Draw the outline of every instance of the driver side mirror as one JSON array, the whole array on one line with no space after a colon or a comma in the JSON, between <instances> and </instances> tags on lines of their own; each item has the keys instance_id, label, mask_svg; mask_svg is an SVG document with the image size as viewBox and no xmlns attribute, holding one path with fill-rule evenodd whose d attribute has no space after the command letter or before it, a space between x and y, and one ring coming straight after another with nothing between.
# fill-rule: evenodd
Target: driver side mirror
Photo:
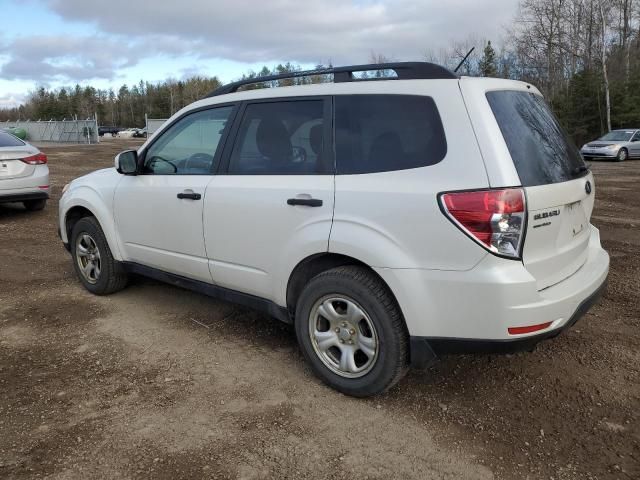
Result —
<instances>
[{"instance_id":1,"label":"driver side mirror","mask_svg":"<svg viewBox=\"0 0 640 480\"><path fill-rule=\"evenodd\" d=\"M133 150L126 150L116 155L114 163L116 170L120 173L126 175L134 175L137 173L138 161L137 151Z\"/></svg>"}]
</instances>

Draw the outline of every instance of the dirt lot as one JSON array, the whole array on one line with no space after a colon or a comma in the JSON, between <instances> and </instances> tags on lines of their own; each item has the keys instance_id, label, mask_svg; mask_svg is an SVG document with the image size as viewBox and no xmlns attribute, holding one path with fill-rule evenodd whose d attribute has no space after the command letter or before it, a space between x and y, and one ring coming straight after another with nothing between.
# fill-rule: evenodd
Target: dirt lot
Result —
<instances>
[{"instance_id":1,"label":"dirt lot","mask_svg":"<svg viewBox=\"0 0 640 480\"><path fill-rule=\"evenodd\" d=\"M594 163L598 196L593 220L612 259L609 289L600 303L571 330L530 353L507 356L463 356L446 358L428 372L413 372L387 395L369 400L355 400L330 391L311 375L297 348L293 330L264 315L148 280L135 279L127 290L109 297L96 297L83 290L75 279L69 257L56 236L57 202L63 185L76 176L111 164L114 153L137 141L109 140L99 146L47 146L54 195L44 211L30 214L18 206L0 206L0 478L362 478L531 479L640 478L640 161L620 164Z\"/></svg>"}]
</instances>

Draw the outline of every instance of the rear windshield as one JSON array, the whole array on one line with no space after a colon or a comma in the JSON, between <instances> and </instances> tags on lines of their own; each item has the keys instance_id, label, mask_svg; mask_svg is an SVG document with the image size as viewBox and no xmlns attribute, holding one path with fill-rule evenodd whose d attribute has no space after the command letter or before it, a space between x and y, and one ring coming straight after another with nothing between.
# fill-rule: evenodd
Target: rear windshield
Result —
<instances>
[{"instance_id":1,"label":"rear windshield","mask_svg":"<svg viewBox=\"0 0 640 480\"><path fill-rule=\"evenodd\" d=\"M23 146L26 144L14 136L0 130L0 147L12 147Z\"/></svg>"},{"instance_id":2,"label":"rear windshield","mask_svg":"<svg viewBox=\"0 0 640 480\"><path fill-rule=\"evenodd\" d=\"M563 182L587 174L582 158L578 150L561 126L542 97L536 94L520 91L494 91L486 94L488 100L502 133L523 186L532 186Z\"/></svg>"}]
</instances>

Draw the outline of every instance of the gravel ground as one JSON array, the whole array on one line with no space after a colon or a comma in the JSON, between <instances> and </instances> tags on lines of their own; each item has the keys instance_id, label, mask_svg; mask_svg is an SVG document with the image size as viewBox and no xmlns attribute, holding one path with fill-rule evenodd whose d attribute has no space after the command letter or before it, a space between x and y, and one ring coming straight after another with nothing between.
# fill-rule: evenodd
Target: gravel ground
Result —
<instances>
[{"instance_id":1,"label":"gravel ground","mask_svg":"<svg viewBox=\"0 0 640 480\"><path fill-rule=\"evenodd\" d=\"M94 146L46 146L51 168L52 198L43 212L28 213L19 206L0 206L0 478L276 478L613 479L640 479L640 255L640 162L594 164L598 196L593 219L612 260L609 287L599 304L571 330L528 353L508 356L448 356L427 372L412 372L390 392L374 399L356 400L333 392L313 377L297 348L292 329L258 313L148 280L136 278L126 290L109 297L96 297L83 290L75 279L70 259L56 235L57 202L63 185L76 176L111 164L115 152L140 142L115 138Z\"/></svg>"}]
</instances>

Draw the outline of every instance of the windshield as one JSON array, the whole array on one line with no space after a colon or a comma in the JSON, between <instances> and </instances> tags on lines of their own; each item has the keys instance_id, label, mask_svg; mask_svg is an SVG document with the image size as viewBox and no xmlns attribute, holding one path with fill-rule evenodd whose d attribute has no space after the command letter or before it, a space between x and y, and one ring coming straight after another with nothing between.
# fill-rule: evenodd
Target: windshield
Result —
<instances>
[{"instance_id":1,"label":"windshield","mask_svg":"<svg viewBox=\"0 0 640 480\"><path fill-rule=\"evenodd\" d=\"M587 169L578 150L560 125L543 98L537 94L521 91L491 91L486 95L502 133L523 186L533 186L564 182L586 174Z\"/></svg>"},{"instance_id":2,"label":"windshield","mask_svg":"<svg viewBox=\"0 0 640 480\"><path fill-rule=\"evenodd\" d=\"M635 131L615 130L608 133L599 139L605 141L629 141L634 132Z\"/></svg>"}]
</instances>

